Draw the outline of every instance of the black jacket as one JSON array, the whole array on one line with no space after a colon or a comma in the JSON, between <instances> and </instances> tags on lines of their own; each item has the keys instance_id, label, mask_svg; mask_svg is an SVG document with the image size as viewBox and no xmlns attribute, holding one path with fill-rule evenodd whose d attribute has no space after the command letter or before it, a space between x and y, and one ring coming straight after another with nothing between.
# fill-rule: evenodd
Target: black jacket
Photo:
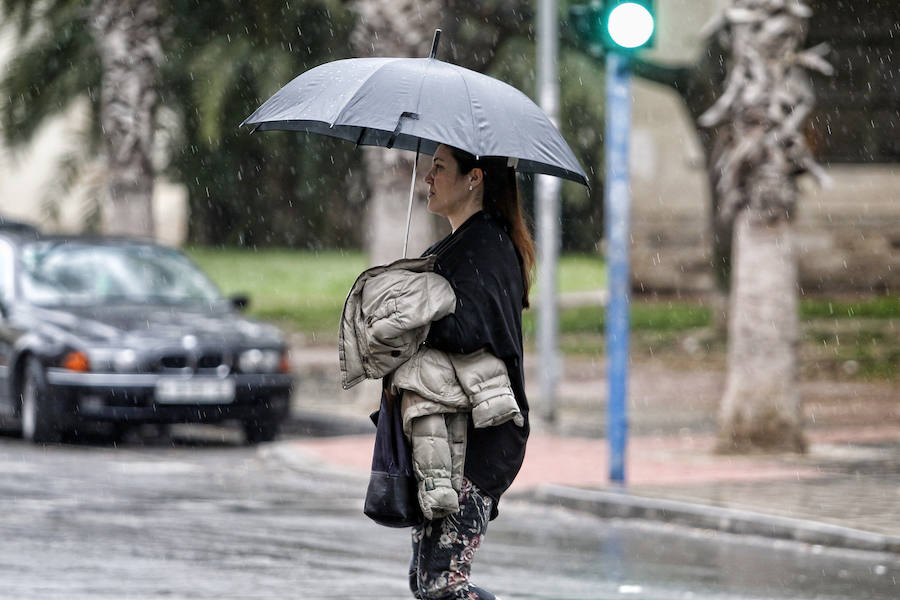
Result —
<instances>
[{"instance_id":1,"label":"black jacket","mask_svg":"<svg viewBox=\"0 0 900 600\"><path fill-rule=\"evenodd\" d=\"M519 256L503 222L483 211L472 216L453 233L424 252L436 255L435 272L446 278L456 294L457 302L455 313L432 323L426 344L440 350L457 353L471 353L483 347L505 363L516 399L525 421L524 427L519 427L511 421L499 426L476 430L470 421L464 474L495 501L492 518L496 517L499 498L512 483L524 460L526 442L530 430L528 416L529 412L524 386L521 314L523 309L524 289Z\"/></svg>"}]
</instances>

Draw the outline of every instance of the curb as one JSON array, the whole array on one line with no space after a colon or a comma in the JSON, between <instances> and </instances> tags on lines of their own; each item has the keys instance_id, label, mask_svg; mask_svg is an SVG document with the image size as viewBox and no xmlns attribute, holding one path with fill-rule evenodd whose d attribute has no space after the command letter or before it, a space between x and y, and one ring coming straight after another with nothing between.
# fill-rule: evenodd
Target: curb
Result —
<instances>
[{"instance_id":1,"label":"curb","mask_svg":"<svg viewBox=\"0 0 900 600\"><path fill-rule=\"evenodd\" d=\"M900 554L900 536L876 533L807 520L782 517L749 511L633 495L625 491L617 492L589 490L549 484L545 484L519 497L542 504L560 506L568 509L591 513L602 518L629 518L659 521L736 534L757 536L796 541L809 544L857 550Z\"/></svg>"},{"instance_id":2,"label":"curb","mask_svg":"<svg viewBox=\"0 0 900 600\"><path fill-rule=\"evenodd\" d=\"M349 415L333 415L321 412L292 409L287 417L282 423L280 432L296 435L301 435L309 437L327 437L373 433L375 429L373 423L366 417L353 417Z\"/></svg>"},{"instance_id":3,"label":"curb","mask_svg":"<svg viewBox=\"0 0 900 600\"><path fill-rule=\"evenodd\" d=\"M356 482L355 487L359 493L360 499L363 498L366 483L369 477L368 471L362 472L356 469L335 464L314 453L298 448L293 442L281 440L259 446L258 452L264 459L276 461L288 469L298 473L313 474L320 474L330 476L338 476Z\"/></svg>"}]
</instances>

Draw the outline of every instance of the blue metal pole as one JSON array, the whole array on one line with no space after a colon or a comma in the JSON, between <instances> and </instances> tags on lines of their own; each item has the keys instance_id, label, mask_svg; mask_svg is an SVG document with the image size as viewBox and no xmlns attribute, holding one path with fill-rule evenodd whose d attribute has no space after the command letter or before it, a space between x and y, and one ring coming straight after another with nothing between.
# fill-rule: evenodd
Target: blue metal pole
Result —
<instances>
[{"instance_id":1,"label":"blue metal pole","mask_svg":"<svg viewBox=\"0 0 900 600\"><path fill-rule=\"evenodd\" d=\"M605 215L609 296L606 318L606 332L609 390L607 435L610 447L610 481L625 484L625 456L628 424L627 411L627 387L629 344L629 293L630 289L629 262L630 225L629 154L628 148L631 113L630 72L627 56L610 49L606 61L606 94L605 193Z\"/></svg>"}]
</instances>

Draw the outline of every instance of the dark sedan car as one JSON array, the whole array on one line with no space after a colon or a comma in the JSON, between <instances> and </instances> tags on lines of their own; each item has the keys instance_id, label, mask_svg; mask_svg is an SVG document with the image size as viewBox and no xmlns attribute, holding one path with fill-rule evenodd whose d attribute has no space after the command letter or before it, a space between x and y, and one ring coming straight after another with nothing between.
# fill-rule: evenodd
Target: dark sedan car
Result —
<instances>
[{"instance_id":1,"label":"dark sedan car","mask_svg":"<svg viewBox=\"0 0 900 600\"><path fill-rule=\"evenodd\" d=\"M192 262L176 250L135 240L45 237L0 231L0 414L20 420L23 437L38 442L52 441L90 422L105 422L114 433L137 424L240 422L250 444L273 439L288 411L291 385L285 342L278 329L242 317L238 312L247 299L226 299Z\"/></svg>"}]
</instances>

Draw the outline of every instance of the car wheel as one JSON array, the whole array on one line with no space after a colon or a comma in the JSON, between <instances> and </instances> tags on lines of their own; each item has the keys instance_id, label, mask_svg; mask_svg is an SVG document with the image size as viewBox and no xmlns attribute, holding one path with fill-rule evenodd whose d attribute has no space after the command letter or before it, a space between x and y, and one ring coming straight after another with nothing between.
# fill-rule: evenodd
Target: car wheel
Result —
<instances>
[{"instance_id":1,"label":"car wheel","mask_svg":"<svg viewBox=\"0 0 900 600\"><path fill-rule=\"evenodd\" d=\"M276 437L280 428L280 420L272 415L261 415L259 417L247 420L242 423L246 441L250 445L273 441Z\"/></svg>"},{"instance_id":2,"label":"car wheel","mask_svg":"<svg viewBox=\"0 0 900 600\"><path fill-rule=\"evenodd\" d=\"M43 369L37 359L31 358L26 365L24 382L22 388L21 418L22 438L37 443L55 442L59 440L59 432L50 406Z\"/></svg>"}]
</instances>

